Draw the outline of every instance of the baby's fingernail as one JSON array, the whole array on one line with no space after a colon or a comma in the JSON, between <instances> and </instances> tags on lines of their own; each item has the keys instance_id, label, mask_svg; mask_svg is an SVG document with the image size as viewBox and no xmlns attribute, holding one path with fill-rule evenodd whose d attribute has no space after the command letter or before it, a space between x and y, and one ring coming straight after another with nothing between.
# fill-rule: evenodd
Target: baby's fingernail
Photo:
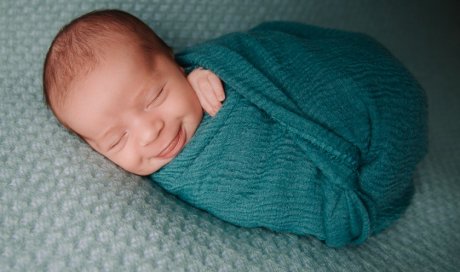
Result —
<instances>
[{"instance_id":1,"label":"baby's fingernail","mask_svg":"<svg viewBox=\"0 0 460 272\"><path fill-rule=\"evenodd\" d=\"M224 94L220 94L219 97L220 102L221 101L225 99L225 95Z\"/></svg>"}]
</instances>

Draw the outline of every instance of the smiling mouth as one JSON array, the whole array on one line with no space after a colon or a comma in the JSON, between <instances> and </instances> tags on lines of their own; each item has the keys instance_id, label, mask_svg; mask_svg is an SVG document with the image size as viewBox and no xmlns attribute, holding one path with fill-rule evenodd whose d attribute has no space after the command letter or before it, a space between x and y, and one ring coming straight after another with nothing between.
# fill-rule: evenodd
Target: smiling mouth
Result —
<instances>
[{"instance_id":1,"label":"smiling mouth","mask_svg":"<svg viewBox=\"0 0 460 272\"><path fill-rule=\"evenodd\" d=\"M185 143L186 135L185 131L181 125L179 131L175 137L165 149L158 155L157 154L157 158L166 159L174 157L181 149Z\"/></svg>"}]
</instances>

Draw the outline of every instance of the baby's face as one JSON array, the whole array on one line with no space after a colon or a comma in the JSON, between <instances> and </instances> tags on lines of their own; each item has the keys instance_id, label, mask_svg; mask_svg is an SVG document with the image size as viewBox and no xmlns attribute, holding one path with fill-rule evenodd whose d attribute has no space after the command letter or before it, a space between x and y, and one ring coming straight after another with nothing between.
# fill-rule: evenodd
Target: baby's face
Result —
<instances>
[{"instance_id":1,"label":"baby's face","mask_svg":"<svg viewBox=\"0 0 460 272\"><path fill-rule=\"evenodd\" d=\"M107 57L90 72L72 83L69 95L65 99L64 104L56 111L61 120L81 136L94 149L127 171L140 175L147 175L153 173L172 160L182 149L194 134L203 116L202 108L194 91L180 67L170 58L165 55L147 56L127 45L116 45L104 52Z\"/></svg>"}]
</instances>

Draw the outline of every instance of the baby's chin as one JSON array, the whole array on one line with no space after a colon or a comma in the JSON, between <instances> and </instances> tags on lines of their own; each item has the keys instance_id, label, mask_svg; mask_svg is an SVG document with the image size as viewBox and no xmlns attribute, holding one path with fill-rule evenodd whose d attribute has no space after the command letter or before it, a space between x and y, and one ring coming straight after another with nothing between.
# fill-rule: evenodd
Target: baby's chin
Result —
<instances>
[{"instance_id":1,"label":"baby's chin","mask_svg":"<svg viewBox=\"0 0 460 272\"><path fill-rule=\"evenodd\" d=\"M156 172L175 158L174 156L173 158L165 159L159 160L161 161L156 160L156 162L148 165L144 167L140 167L135 169L128 169L121 167L125 170L131 173L141 176L147 176L152 174Z\"/></svg>"},{"instance_id":2,"label":"baby's chin","mask_svg":"<svg viewBox=\"0 0 460 272\"><path fill-rule=\"evenodd\" d=\"M177 157L178 153L174 156L169 158L162 159L158 158L152 158L151 161L146 161L144 165L142 165L134 167L124 167L120 165L117 165L126 171L140 176L147 176L152 174L156 172L173 160Z\"/></svg>"}]
</instances>

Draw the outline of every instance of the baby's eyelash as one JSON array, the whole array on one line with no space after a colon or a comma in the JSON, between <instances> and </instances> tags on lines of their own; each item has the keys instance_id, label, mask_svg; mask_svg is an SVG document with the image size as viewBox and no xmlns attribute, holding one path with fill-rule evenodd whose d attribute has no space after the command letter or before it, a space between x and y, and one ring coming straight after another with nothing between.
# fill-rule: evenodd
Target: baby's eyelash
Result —
<instances>
[{"instance_id":1,"label":"baby's eyelash","mask_svg":"<svg viewBox=\"0 0 460 272\"><path fill-rule=\"evenodd\" d=\"M156 96L152 99L148 105L149 106L154 102L156 101L163 91L163 88L161 88L161 89Z\"/></svg>"},{"instance_id":2,"label":"baby's eyelash","mask_svg":"<svg viewBox=\"0 0 460 272\"><path fill-rule=\"evenodd\" d=\"M150 107L159 97L162 93L164 89L164 87L162 87L158 93L147 105L147 107Z\"/></svg>"},{"instance_id":3,"label":"baby's eyelash","mask_svg":"<svg viewBox=\"0 0 460 272\"><path fill-rule=\"evenodd\" d=\"M125 131L117 140L116 142L112 144L109 148L109 150L111 150L115 147L120 143L127 133Z\"/></svg>"}]
</instances>

